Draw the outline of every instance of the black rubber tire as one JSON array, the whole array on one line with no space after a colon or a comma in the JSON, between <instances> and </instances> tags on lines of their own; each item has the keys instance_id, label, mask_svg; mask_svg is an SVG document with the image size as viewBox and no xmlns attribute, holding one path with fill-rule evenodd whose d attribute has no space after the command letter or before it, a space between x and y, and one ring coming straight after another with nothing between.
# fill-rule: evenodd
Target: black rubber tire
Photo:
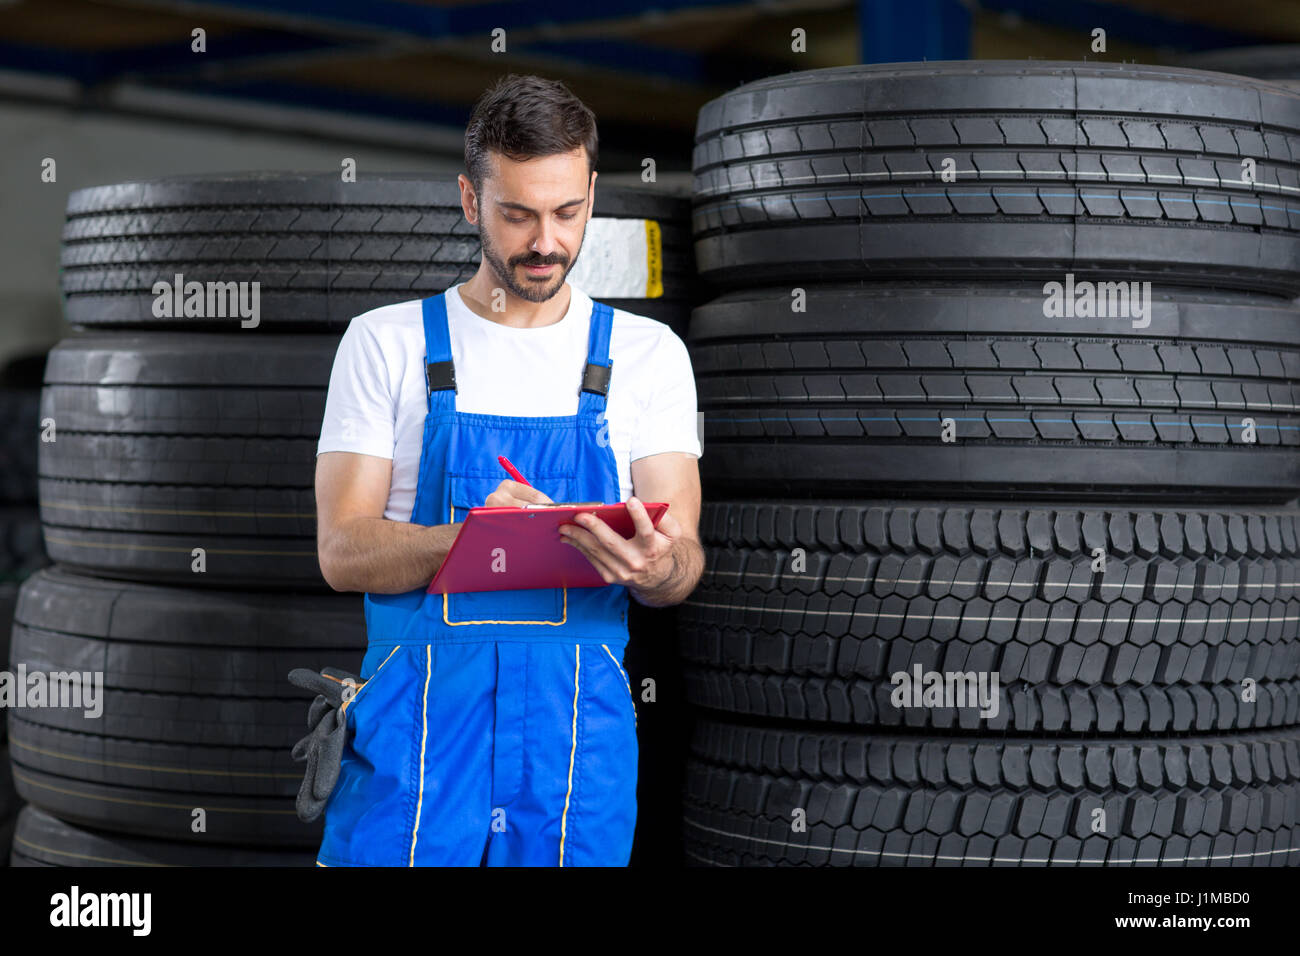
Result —
<instances>
[{"instance_id":1,"label":"black rubber tire","mask_svg":"<svg viewBox=\"0 0 1300 956\"><path fill-rule=\"evenodd\" d=\"M141 790L67 778L34 770L14 761L13 770L16 788L22 799L74 824L169 841L318 848L323 832L323 820L303 824L297 817L292 799L243 795L233 796L164 790ZM204 810L206 832L192 832L198 808Z\"/></svg>"},{"instance_id":2,"label":"black rubber tire","mask_svg":"<svg viewBox=\"0 0 1300 956\"><path fill-rule=\"evenodd\" d=\"M279 867L314 866L314 854L310 852L189 843L179 843L135 837L77 827L29 805L18 816L13 848L14 865L35 865L77 867L168 866L234 867Z\"/></svg>"},{"instance_id":3,"label":"black rubber tire","mask_svg":"<svg viewBox=\"0 0 1300 956\"><path fill-rule=\"evenodd\" d=\"M50 351L41 415L55 419L57 440L40 445L41 517L51 558L68 566L107 575L196 586L327 588L316 557L315 460L330 373L339 341L338 335L161 333L92 333L67 338ZM196 546L206 551L206 572L192 571Z\"/></svg>"},{"instance_id":4,"label":"black rubber tire","mask_svg":"<svg viewBox=\"0 0 1300 956\"><path fill-rule=\"evenodd\" d=\"M260 173L184 176L75 190L69 197L62 258L62 285L68 322L88 326L239 330L239 320L160 319L153 315L154 284L182 274L186 281L258 282L262 331L343 330L350 318L379 306L434 295L473 276L481 259L478 231L464 220L454 175L386 173L343 184L337 174ZM664 296L656 299L600 299L611 305L667 322L683 335L695 292L687 199L632 187L602 186L597 189L596 216L616 218L650 218L659 221L663 246Z\"/></svg>"},{"instance_id":5,"label":"black rubber tire","mask_svg":"<svg viewBox=\"0 0 1300 956\"><path fill-rule=\"evenodd\" d=\"M1042 740L1003 737L934 739L757 728L700 721L688 770L684 835L688 863L710 865L883 866L1294 866L1300 863L1300 727L1218 737ZM798 833L792 825L797 808L806 812L806 830ZM1093 833L1094 819L1107 829Z\"/></svg>"},{"instance_id":6,"label":"black rubber tire","mask_svg":"<svg viewBox=\"0 0 1300 956\"><path fill-rule=\"evenodd\" d=\"M314 832L295 818L292 805L305 769L289 755L293 744L306 733L311 695L287 682L292 668L337 666L358 674L365 642L361 602L358 595L250 594L141 585L84 577L57 566L34 574L23 586L16 611L10 666L33 672L98 672L103 674L102 713L96 718L77 708L21 708L10 712L10 747L19 790L28 801L85 824L181 840L193 839L185 813L161 813L155 821L147 808L186 799L192 805L227 809L225 842L309 840ZM111 794L113 806L98 800Z\"/></svg>"},{"instance_id":7,"label":"black rubber tire","mask_svg":"<svg viewBox=\"0 0 1300 956\"><path fill-rule=\"evenodd\" d=\"M702 478L712 493L814 495L1061 496L1167 500L1168 496L1226 501L1286 501L1300 484L1300 308L1272 297L1153 289L1148 328L1132 328L1132 319L1044 319L1042 287L928 285L808 286L804 313L791 313L791 290L769 288L729 294L694 310L689 340L708 452L701 460ZM943 442L943 420L951 418L954 441ZM1243 422L1255 421L1253 444Z\"/></svg>"},{"instance_id":8,"label":"black rubber tire","mask_svg":"<svg viewBox=\"0 0 1300 956\"><path fill-rule=\"evenodd\" d=\"M703 504L700 535L710 556L701 583L679 608L678 632L691 703L759 718L900 729L1059 734L1179 734L1300 725L1300 509L1224 510L930 502L713 502ZM891 703L892 675L918 667L924 672L975 671L999 674L998 713L981 718L979 706L901 708ZM1093 573L1094 548L1104 548L1105 573ZM1256 701L1241 701L1244 680L1254 680ZM795 549L803 549L804 566L795 565Z\"/></svg>"},{"instance_id":9,"label":"black rubber tire","mask_svg":"<svg viewBox=\"0 0 1300 956\"><path fill-rule=\"evenodd\" d=\"M981 279L1043 277L1062 279L1067 272L1259 291L1289 296L1300 294L1300 93L1239 77L1173 68L1109 63L957 61L840 67L779 75L743 85L704 105L698 116L693 164L696 258L701 278L715 283L744 284L946 274ZM956 180L941 180L945 158L954 160ZM1243 159L1256 161L1254 181L1243 181Z\"/></svg>"},{"instance_id":10,"label":"black rubber tire","mask_svg":"<svg viewBox=\"0 0 1300 956\"><path fill-rule=\"evenodd\" d=\"M307 733L306 718L309 697L285 707L296 720L245 729L239 744L206 742L197 721L170 734L167 741L120 736L125 721L117 720L97 733L83 731L95 721L88 719L47 719L35 722L16 712L9 715L10 746L19 766L73 779L86 779L139 791L168 790L196 795L215 793L230 796L282 797L291 804L303 779L304 765L291 761L288 746L258 746L258 740L276 741L292 736L295 740ZM117 695L105 702L105 712L140 701L140 696ZM161 721L136 720L149 739L166 736L157 728ZM78 730L61 729L64 724L76 725ZM244 714L235 714L235 719L244 721Z\"/></svg>"}]
</instances>

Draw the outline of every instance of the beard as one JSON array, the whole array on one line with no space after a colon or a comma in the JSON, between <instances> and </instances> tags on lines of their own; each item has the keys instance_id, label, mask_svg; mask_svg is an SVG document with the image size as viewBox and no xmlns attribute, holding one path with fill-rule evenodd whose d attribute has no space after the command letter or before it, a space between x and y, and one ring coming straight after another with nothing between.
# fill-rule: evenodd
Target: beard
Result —
<instances>
[{"instance_id":1,"label":"beard","mask_svg":"<svg viewBox=\"0 0 1300 956\"><path fill-rule=\"evenodd\" d=\"M559 252L545 257L531 252L513 258L507 262L503 260L479 221L478 228L483 258L489 263L499 283L517 297L535 303L545 302L559 292L577 259L576 253L572 260ZM559 276L547 278L536 278L525 274L522 281L515 279L516 268L522 266L560 264ZM585 222L579 246L579 253L585 236Z\"/></svg>"}]
</instances>

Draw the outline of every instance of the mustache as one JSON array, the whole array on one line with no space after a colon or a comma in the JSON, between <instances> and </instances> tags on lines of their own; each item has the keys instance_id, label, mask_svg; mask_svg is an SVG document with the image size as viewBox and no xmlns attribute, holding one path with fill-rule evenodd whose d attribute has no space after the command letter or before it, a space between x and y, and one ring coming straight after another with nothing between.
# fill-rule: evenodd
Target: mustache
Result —
<instances>
[{"instance_id":1,"label":"mustache","mask_svg":"<svg viewBox=\"0 0 1300 956\"><path fill-rule=\"evenodd\" d=\"M568 262L567 257L554 255L545 257L537 256L531 256L521 257L511 260L511 265L529 265L536 266L556 264L564 265Z\"/></svg>"}]
</instances>

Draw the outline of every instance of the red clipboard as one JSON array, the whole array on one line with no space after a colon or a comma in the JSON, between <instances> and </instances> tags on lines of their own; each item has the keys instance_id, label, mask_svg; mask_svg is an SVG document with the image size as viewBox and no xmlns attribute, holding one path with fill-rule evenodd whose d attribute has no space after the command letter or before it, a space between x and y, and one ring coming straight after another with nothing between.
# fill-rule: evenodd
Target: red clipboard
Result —
<instances>
[{"instance_id":1,"label":"red clipboard","mask_svg":"<svg viewBox=\"0 0 1300 956\"><path fill-rule=\"evenodd\" d=\"M625 538L634 537L635 525L625 503L523 507L471 507L442 565L428 587L427 593L453 593L565 587L606 587L606 582L581 551L561 539L558 528L580 513L594 513ZM668 503L642 502L655 527L668 509ZM505 570L495 570L503 561Z\"/></svg>"}]
</instances>

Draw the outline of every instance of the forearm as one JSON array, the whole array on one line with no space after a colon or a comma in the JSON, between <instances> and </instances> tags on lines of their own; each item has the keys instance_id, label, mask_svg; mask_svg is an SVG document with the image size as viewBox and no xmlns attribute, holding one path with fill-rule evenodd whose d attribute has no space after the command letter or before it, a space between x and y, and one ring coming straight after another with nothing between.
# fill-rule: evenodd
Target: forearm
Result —
<instances>
[{"instance_id":1,"label":"forearm","mask_svg":"<svg viewBox=\"0 0 1300 956\"><path fill-rule=\"evenodd\" d=\"M704 564L704 553L700 544L691 538L682 537L677 539L672 550L673 570L665 582L655 588L642 590L629 585L629 591L637 602L648 607L664 607L678 604L685 600L696 587L703 572Z\"/></svg>"},{"instance_id":2,"label":"forearm","mask_svg":"<svg viewBox=\"0 0 1300 956\"><path fill-rule=\"evenodd\" d=\"M357 517L341 523L328 541L317 541L321 566L327 582L334 590L391 594L404 593L428 584L440 567L463 523L428 526L373 517Z\"/></svg>"}]
</instances>

